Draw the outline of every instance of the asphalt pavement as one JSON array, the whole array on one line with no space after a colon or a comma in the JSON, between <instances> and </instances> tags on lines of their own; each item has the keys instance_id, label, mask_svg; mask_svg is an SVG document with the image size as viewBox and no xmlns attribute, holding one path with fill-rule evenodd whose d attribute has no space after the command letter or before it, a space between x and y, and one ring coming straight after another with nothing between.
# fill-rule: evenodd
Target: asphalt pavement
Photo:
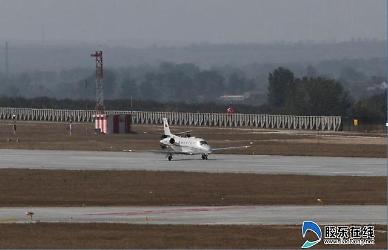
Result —
<instances>
[{"instance_id":1,"label":"asphalt pavement","mask_svg":"<svg viewBox=\"0 0 388 250\"><path fill-rule=\"evenodd\" d=\"M192 156L178 155L174 157L173 161L169 162L163 154L139 152L113 152L79 151L35 150L26 150L0 149L0 168L56 169L77 170L142 170L165 171L184 171L207 172L233 172L267 174L292 174L315 175L371 176L386 176L387 172L386 159L378 158L340 157L319 157L297 156L250 155L239 155L213 154L209 156L209 160L201 160L199 155Z\"/></svg>"},{"instance_id":2,"label":"asphalt pavement","mask_svg":"<svg viewBox=\"0 0 388 250\"><path fill-rule=\"evenodd\" d=\"M37 207L15 208L0 208L0 223L26 223L31 222L30 217L25 213L32 212L32 222L51 222L86 223L114 223L151 224L241 224L264 225L298 225L302 224L304 220L312 220L320 224L386 224L386 206L379 205L365 206L344 206L339 206L223 206L173 207Z\"/></svg>"}]
</instances>

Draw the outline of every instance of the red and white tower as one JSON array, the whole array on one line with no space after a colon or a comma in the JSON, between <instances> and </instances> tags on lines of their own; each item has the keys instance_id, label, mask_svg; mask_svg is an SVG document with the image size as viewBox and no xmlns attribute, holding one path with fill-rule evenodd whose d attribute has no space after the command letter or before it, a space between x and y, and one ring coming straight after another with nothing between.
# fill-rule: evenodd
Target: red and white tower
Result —
<instances>
[{"instance_id":1,"label":"red and white tower","mask_svg":"<svg viewBox=\"0 0 388 250\"><path fill-rule=\"evenodd\" d=\"M104 101L103 90L103 55L102 51L95 51L95 53L90 56L95 57L96 67L96 108L95 106L96 113L94 117L95 119L95 128L99 130L102 134L107 134L108 130L107 117L105 113Z\"/></svg>"},{"instance_id":2,"label":"red and white tower","mask_svg":"<svg viewBox=\"0 0 388 250\"><path fill-rule=\"evenodd\" d=\"M103 114L105 109L104 106L103 84L103 52L101 51L95 51L95 53L90 56L95 57L96 63L96 113L99 114Z\"/></svg>"}]
</instances>

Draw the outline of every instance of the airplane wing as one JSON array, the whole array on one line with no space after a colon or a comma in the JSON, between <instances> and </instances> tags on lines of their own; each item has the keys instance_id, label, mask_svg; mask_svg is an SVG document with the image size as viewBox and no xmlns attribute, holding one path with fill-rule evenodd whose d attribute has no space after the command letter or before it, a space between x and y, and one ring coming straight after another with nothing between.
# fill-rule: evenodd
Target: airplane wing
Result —
<instances>
[{"instance_id":1,"label":"airplane wing","mask_svg":"<svg viewBox=\"0 0 388 250\"><path fill-rule=\"evenodd\" d=\"M214 152L215 151L227 150L234 149L245 149L251 147L249 146L234 146L236 147L231 147L217 148L213 148L210 150Z\"/></svg>"},{"instance_id":2,"label":"airplane wing","mask_svg":"<svg viewBox=\"0 0 388 250\"><path fill-rule=\"evenodd\" d=\"M166 149L164 150L123 150L123 152L134 152L147 153L164 154L169 154L178 155L176 154L185 155L192 155L192 153L184 152L173 151L171 150Z\"/></svg>"},{"instance_id":3,"label":"airplane wing","mask_svg":"<svg viewBox=\"0 0 388 250\"><path fill-rule=\"evenodd\" d=\"M169 150L150 150L146 152L161 154L176 154L187 155L191 155L190 153L184 152L175 151Z\"/></svg>"},{"instance_id":4,"label":"airplane wing","mask_svg":"<svg viewBox=\"0 0 388 250\"><path fill-rule=\"evenodd\" d=\"M190 133L193 131L191 130L187 130L189 131L184 131L176 133L173 134L178 135Z\"/></svg>"}]
</instances>

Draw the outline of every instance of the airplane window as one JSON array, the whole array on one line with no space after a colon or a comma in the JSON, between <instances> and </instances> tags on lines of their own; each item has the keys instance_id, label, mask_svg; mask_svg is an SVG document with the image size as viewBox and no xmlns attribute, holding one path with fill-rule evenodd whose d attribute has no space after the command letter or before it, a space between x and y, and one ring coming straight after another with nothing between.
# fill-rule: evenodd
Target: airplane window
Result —
<instances>
[{"instance_id":1,"label":"airplane window","mask_svg":"<svg viewBox=\"0 0 388 250\"><path fill-rule=\"evenodd\" d=\"M205 141L200 141L200 145L206 145L209 144Z\"/></svg>"}]
</instances>

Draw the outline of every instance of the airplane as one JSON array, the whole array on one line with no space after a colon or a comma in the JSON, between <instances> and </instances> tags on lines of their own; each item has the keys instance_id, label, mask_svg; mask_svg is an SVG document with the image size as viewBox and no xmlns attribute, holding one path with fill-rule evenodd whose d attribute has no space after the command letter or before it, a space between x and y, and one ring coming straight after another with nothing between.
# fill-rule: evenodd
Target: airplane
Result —
<instances>
[{"instance_id":1,"label":"airplane","mask_svg":"<svg viewBox=\"0 0 388 250\"><path fill-rule=\"evenodd\" d=\"M233 149L244 148L248 148L249 146L230 147L222 148L213 148L209 145L207 141L202 138L193 137L188 134L189 131L182 132L178 134L186 133L186 137L182 137L171 133L168 123L167 118L162 118L163 122L164 133L161 138L160 145L162 149L167 155L168 160L171 161L174 154L193 155L201 155L202 160L208 160L208 155L216 151Z\"/></svg>"}]
</instances>

